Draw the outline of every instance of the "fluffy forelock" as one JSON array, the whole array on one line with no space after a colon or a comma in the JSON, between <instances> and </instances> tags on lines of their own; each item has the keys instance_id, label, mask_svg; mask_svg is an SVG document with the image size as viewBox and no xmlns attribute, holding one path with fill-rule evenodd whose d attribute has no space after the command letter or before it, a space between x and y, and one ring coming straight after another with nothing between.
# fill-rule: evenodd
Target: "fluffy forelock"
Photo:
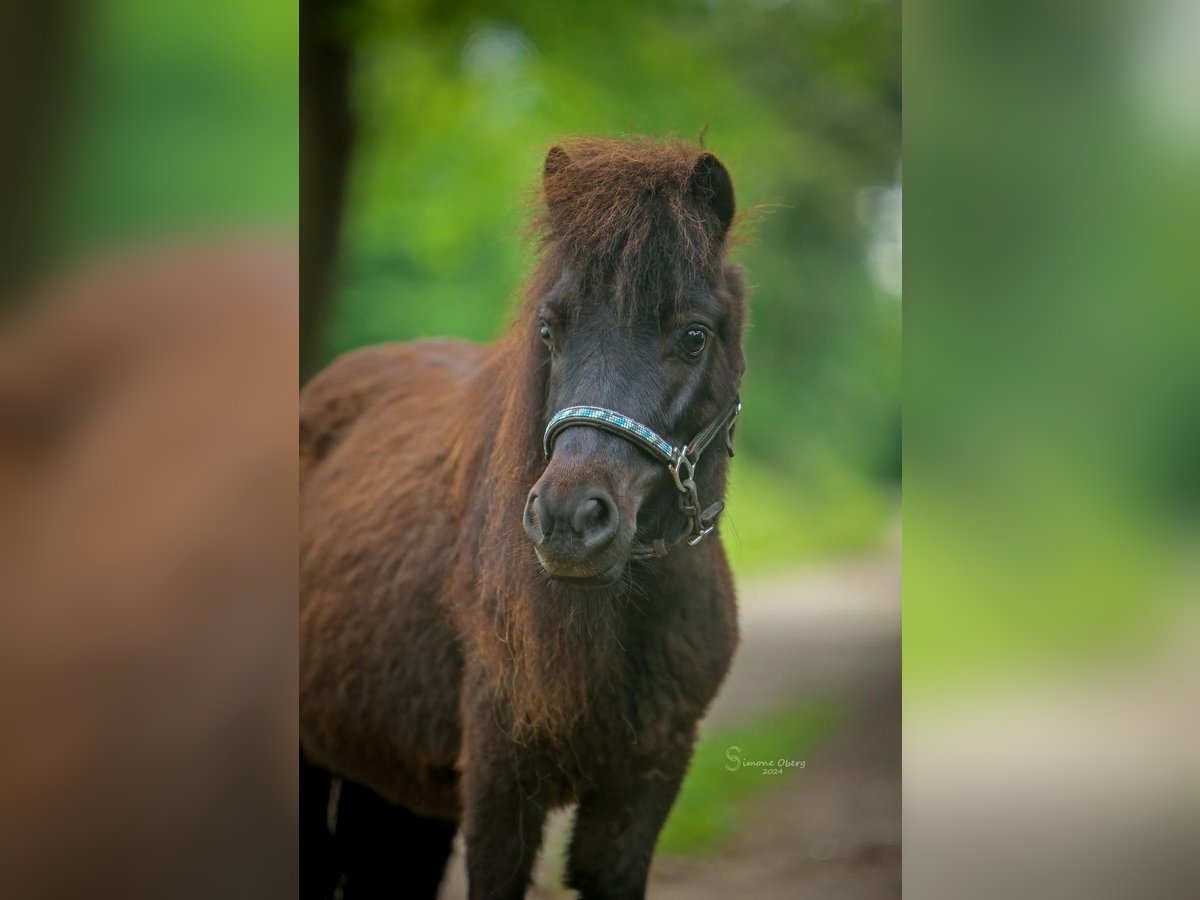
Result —
<instances>
[{"instance_id":1,"label":"fluffy forelock","mask_svg":"<svg viewBox=\"0 0 1200 900\"><path fill-rule=\"evenodd\" d=\"M683 141L615 140L589 138L563 142L554 164L543 179L541 204L535 222L543 242L543 263L570 270L589 294L601 287L625 318L651 306L657 312L682 305L689 290L717 276L726 232L714 213L691 191L691 177L702 150Z\"/></svg>"}]
</instances>

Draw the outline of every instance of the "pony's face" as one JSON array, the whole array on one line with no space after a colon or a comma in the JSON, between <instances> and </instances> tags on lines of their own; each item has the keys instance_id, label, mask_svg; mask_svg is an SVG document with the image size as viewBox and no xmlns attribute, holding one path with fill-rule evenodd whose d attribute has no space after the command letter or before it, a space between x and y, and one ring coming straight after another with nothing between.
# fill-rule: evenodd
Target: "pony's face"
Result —
<instances>
[{"instance_id":1,"label":"pony's face","mask_svg":"<svg viewBox=\"0 0 1200 900\"><path fill-rule=\"evenodd\" d=\"M711 216L712 227L720 229L711 265L693 270L665 267L663 272L639 272L640 279L621 279L614 269L605 278L581 277L565 265L557 283L542 299L528 326L545 372L545 419L567 406L585 405L611 409L645 424L676 446L685 444L726 409L736 395L743 366L741 350L741 291L734 270L723 263L723 238L732 214L732 190L720 164L705 154L719 170L728 197L717 198L726 214ZM678 509L678 494L666 464L624 438L589 426L572 426L558 433L547 468L529 492L523 521L543 569L556 580L597 588L621 579L635 543L676 537L687 525ZM722 474L725 462L702 458L701 468L719 466ZM705 457L724 455L720 440ZM669 242L654 251L670 253ZM716 171L705 162L706 176Z\"/></svg>"}]
</instances>

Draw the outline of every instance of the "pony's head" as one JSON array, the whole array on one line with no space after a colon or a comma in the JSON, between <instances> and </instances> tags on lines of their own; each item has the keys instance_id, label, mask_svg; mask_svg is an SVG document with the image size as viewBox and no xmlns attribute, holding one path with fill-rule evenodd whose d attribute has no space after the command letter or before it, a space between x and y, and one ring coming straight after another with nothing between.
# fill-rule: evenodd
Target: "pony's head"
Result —
<instances>
[{"instance_id":1,"label":"pony's head","mask_svg":"<svg viewBox=\"0 0 1200 900\"><path fill-rule=\"evenodd\" d=\"M735 208L733 188L726 168L713 155L680 143L586 140L551 148L544 165L543 255L522 320L544 398L542 429L559 410L579 406L612 410L650 429L679 448L728 410L735 399L744 366L741 344L745 294L739 269L725 258ZM688 524L680 511L680 494L666 463L617 429L607 431L581 423L555 432L547 466L528 494L523 523L543 569L556 580L586 586L605 586L622 577L634 549L685 533ZM721 498L727 464L723 434L701 460L694 475L704 505Z\"/></svg>"}]
</instances>

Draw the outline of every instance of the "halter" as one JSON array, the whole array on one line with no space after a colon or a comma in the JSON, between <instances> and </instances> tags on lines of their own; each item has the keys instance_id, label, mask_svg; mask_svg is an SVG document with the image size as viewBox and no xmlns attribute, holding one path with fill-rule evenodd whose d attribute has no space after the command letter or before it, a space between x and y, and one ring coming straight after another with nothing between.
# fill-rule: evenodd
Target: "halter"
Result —
<instances>
[{"instance_id":1,"label":"halter","mask_svg":"<svg viewBox=\"0 0 1200 900\"><path fill-rule=\"evenodd\" d=\"M724 433L727 450L732 457L732 429L741 411L740 399L735 398L731 406L719 417L702 430L692 441L677 448L653 430L633 419L608 409L590 406L573 406L562 409L549 420L544 436L544 451L546 459L550 458L556 437L564 429L575 426L594 427L630 441L666 465L680 494L679 510L689 522L687 531L669 543L660 538L648 544L635 544L631 553L633 559L661 558L667 555L668 550L685 540L689 546L697 545L716 528L716 520L725 506L721 499L701 511L694 475L700 456L718 435Z\"/></svg>"}]
</instances>

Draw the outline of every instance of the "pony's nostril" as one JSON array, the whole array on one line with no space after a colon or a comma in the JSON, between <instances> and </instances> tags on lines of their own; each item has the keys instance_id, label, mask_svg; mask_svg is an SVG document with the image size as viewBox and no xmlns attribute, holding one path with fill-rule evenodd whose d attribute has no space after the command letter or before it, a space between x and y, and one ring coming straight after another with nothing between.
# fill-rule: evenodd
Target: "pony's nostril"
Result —
<instances>
[{"instance_id":1,"label":"pony's nostril","mask_svg":"<svg viewBox=\"0 0 1200 900\"><path fill-rule=\"evenodd\" d=\"M585 498L575 509L571 522L574 531L582 538L585 545L593 548L610 540L616 532L618 523L615 505L608 496L600 494Z\"/></svg>"},{"instance_id":2,"label":"pony's nostril","mask_svg":"<svg viewBox=\"0 0 1200 900\"><path fill-rule=\"evenodd\" d=\"M523 512L524 530L540 553L547 553L562 560L573 560L577 562L607 546L619 530L619 515L615 503L605 491L594 487L588 487L564 496L552 486L541 485L530 493Z\"/></svg>"},{"instance_id":3,"label":"pony's nostril","mask_svg":"<svg viewBox=\"0 0 1200 900\"><path fill-rule=\"evenodd\" d=\"M529 499L525 510L524 523L525 531L534 543L539 546L545 542L545 532L542 524L545 520L545 512L540 499L536 494L532 494Z\"/></svg>"},{"instance_id":4,"label":"pony's nostril","mask_svg":"<svg viewBox=\"0 0 1200 900\"><path fill-rule=\"evenodd\" d=\"M598 524L605 514L604 506L595 497L586 500L577 507L572 522L574 529L581 534L585 534L593 529L594 525Z\"/></svg>"}]
</instances>

